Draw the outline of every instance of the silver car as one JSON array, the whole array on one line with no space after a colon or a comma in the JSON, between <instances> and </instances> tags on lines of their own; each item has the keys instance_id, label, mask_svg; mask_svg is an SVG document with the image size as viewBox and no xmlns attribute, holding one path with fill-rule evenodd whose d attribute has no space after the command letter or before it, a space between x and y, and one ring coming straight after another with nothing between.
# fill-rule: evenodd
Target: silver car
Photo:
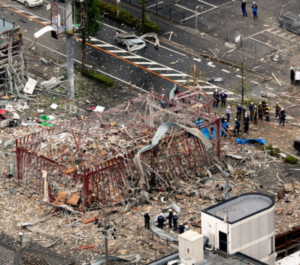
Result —
<instances>
[{"instance_id":1,"label":"silver car","mask_svg":"<svg viewBox=\"0 0 300 265\"><path fill-rule=\"evenodd\" d=\"M22 3L27 7L31 7L42 6L43 4L43 0L17 0L17 1Z\"/></svg>"},{"instance_id":2,"label":"silver car","mask_svg":"<svg viewBox=\"0 0 300 265\"><path fill-rule=\"evenodd\" d=\"M116 45L117 44L127 45L127 50L132 52L138 50L145 48L147 46L145 41L140 37L136 36L135 33L121 33L123 34L118 34L114 37Z\"/></svg>"}]
</instances>

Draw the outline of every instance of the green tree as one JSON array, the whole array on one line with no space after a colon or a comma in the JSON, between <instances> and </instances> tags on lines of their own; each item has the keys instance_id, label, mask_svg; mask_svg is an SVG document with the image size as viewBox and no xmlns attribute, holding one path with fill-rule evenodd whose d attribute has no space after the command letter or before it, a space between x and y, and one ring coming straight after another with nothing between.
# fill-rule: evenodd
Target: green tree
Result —
<instances>
[{"instance_id":1,"label":"green tree","mask_svg":"<svg viewBox=\"0 0 300 265\"><path fill-rule=\"evenodd\" d=\"M85 69L86 55L86 50L87 46L86 43L90 41L90 38L95 36L102 28L103 24L99 22L99 21L101 17L100 9L99 0L84 0L87 2L81 4L82 6L80 7L80 4L76 2L77 4L77 10L78 16L76 16L80 18L80 27L82 27L80 33L82 41L81 43L82 55L82 71L86 70Z\"/></svg>"},{"instance_id":2,"label":"green tree","mask_svg":"<svg viewBox=\"0 0 300 265\"><path fill-rule=\"evenodd\" d=\"M247 93L252 91L252 89L250 86L250 78L249 76L245 76L245 66L243 62L240 64L241 68L241 79L240 81L234 89L235 94L236 94L239 96L241 96L241 105L242 109L241 118L241 128L242 134L243 136L244 126L244 114L243 110L244 108L244 104L245 96Z\"/></svg>"}]
</instances>

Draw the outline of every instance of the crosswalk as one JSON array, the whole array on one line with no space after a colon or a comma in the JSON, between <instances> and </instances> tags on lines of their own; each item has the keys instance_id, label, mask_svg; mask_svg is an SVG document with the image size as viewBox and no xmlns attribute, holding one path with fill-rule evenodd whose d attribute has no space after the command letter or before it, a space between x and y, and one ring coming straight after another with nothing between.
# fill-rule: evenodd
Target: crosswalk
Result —
<instances>
[{"instance_id":1,"label":"crosswalk","mask_svg":"<svg viewBox=\"0 0 300 265\"><path fill-rule=\"evenodd\" d=\"M283 29L279 27L271 27L273 28L266 29L266 31L271 33L272 34L285 39L293 43L299 43L300 37L300 36L288 31Z\"/></svg>"},{"instance_id":2,"label":"crosswalk","mask_svg":"<svg viewBox=\"0 0 300 265\"><path fill-rule=\"evenodd\" d=\"M154 61L144 57L128 51L124 48L119 47L98 39L92 37L91 41L93 45L109 52L117 55L137 65L139 65L164 77L166 77L176 82L181 84L188 85L189 79L192 80L192 77L187 74L170 67ZM238 97L232 92L215 85L208 82L201 82L201 87L206 94L212 96L215 89L218 89L219 93L223 90L228 95L227 101L236 101Z\"/></svg>"}]
</instances>

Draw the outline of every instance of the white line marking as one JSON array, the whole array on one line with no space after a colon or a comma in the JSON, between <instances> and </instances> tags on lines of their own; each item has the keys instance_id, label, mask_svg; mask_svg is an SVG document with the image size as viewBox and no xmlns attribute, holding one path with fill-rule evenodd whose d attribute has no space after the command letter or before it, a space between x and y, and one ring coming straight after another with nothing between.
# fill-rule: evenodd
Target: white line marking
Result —
<instances>
[{"instance_id":1,"label":"white line marking","mask_svg":"<svg viewBox=\"0 0 300 265\"><path fill-rule=\"evenodd\" d=\"M211 67L217 67L215 65L211 64L206 64Z\"/></svg>"},{"instance_id":2,"label":"white line marking","mask_svg":"<svg viewBox=\"0 0 300 265\"><path fill-rule=\"evenodd\" d=\"M201 62L201 59L199 58L194 58L192 59L198 62Z\"/></svg>"},{"instance_id":3,"label":"white line marking","mask_svg":"<svg viewBox=\"0 0 300 265\"><path fill-rule=\"evenodd\" d=\"M141 65L149 65L154 64L158 64L160 63L152 62L133 62L134 64Z\"/></svg>"},{"instance_id":4,"label":"white line marking","mask_svg":"<svg viewBox=\"0 0 300 265\"><path fill-rule=\"evenodd\" d=\"M213 88L215 88L213 89L218 88L220 87L212 85L210 86L201 86L202 90L204 88L210 88L208 89Z\"/></svg>"},{"instance_id":5,"label":"white line marking","mask_svg":"<svg viewBox=\"0 0 300 265\"><path fill-rule=\"evenodd\" d=\"M273 88L267 87L267 89L271 90L275 90Z\"/></svg>"},{"instance_id":6,"label":"white line marking","mask_svg":"<svg viewBox=\"0 0 300 265\"><path fill-rule=\"evenodd\" d=\"M165 71L174 70L171 68L147 68L148 70L157 71Z\"/></svg>"},{"instance_id":7,"label":"white line marking","mask_svg":"<svg viewBox=\"0 0 300 265\"><path fill-rule=\"evenodd\" d=\"M140 56L121 56L122 58L127 59L138 59L143 57Z\"/></svg>"},{"instance_id":8,"label":"white line marking","mask_svg":"<svg viewBox=\"0 0 300 265\"><path fill-rule=\"evenodd\" d=\"M230 71L224 69L220 70L227 73L230 73Z\"/></svg>"},{"instance_id":9,"label":"white line marking","mask_svg":"<svg viewBox=\"0 0 300 265\"><path fill-rule=\"evenodd\" d=\"M179 83L186 83L188 81L186 80L173 80Z\"/></svg>"},{"instance_id":10,"label":"white line marking","mask_svg":"<svg viewBox=\"0 0 300 265\"><path fill-rule=\"evenodd\" d=\"M183 74L160 74L163 76L187 76L189 75Z\"/></svg>"},{"instance_id":11,"label":"white line marking","mask_svg":"<svg viewBox=\"0 0 300 265\"><path fill-rule=\"evenodd\" d=\"M251 81L251 83L253 83L257 85L259 85L259 83L254 81Z\"/></svg>"},{"instance_id":12,"label":"white line marking","mask_svg":"<svg viewBox=\"0 0 300 265\"><path fill-rule=\"evenodd\" d=\"M237 76L236 77L241 78L243 77L239 75L235 75Z\"/></svg>"},{"instance_id":13,"label":"white line marking","mask_svg":"<svg viewBox=\"0 0 300 265\"><path fill-rule=\"evenodd\" d=\"M176 4L174 5L176 6L189 11L193 13L197 14L199 13L194 10L189 9L183 6Z\"/></svg>"},{"instance_id":14,"label":"white line marking","mask_svg":"<svg viewBox=\"0 0 300 265\"><path fill-rule=\"evenodd\" d=\"M139 87L137 87L137 86L127 82L119 78L107 73L97 69L96 70L101 73L117 80L126 84L134 87L141 90L142 91L146 93L150 93L149 92ZM59 52L50 48L39 43L35 42L35 44L39 45L47 49L60 55L64 57L68 57L66 55ZM30 39L26 37L23 36L23 38L27 39L28 41L32 42L32 39ZM80 64L81 64L81 61L79 61L75 59L73 60ZM91 66L85 65L89 67Z\"/></svg>"},{"instance_id":15,"label":"white line marking","mask_svg":"<svg viewBox=\"0 0 300 265\"><path fill-rule=\"evenodd\" d=\"M108 50L108 52L115 53L126 53L129 51L123 50L119 49L121 50Z\"/></svg>"},{"instance_id":16,"label":"white line marking","mask_svg":"<svg viewBox=\"0 0 300 265\"><path fill-rule=\"evenodd\" d=\"M180 21L185 21L192 18L196 16L198 16L202 14L206 13L213 10L228 4L230 4L233 2L231 1L229 2L228 2L219 6L209 9L205 11L201 12L189 17L182 20Z\"/></svg>"},{"instance_id":17,"label":"white line marking","mask_svg":"<svg viewBox=\"0 0 300 265\"><path fill-rule=\"evenodd\" d=\"M95 46L100 47L111 47L114 45L106 44L94 44Z\"/></svg>"},{"instance_id":18,"label":"white line marking","mask_svg":"<svg viewBox=\"0 0 300 265\"><path fill-rule=\"evenodd\" d=\"M158 5L164 2L162 1L157 3L152 5L151 5L147 7L148 9L154 6L156 6L156 4Z\"/></svg>"},{"instance_id":19,"label":"white line marking","mask_svg":"<svg viewBox=\"0 0 300 265\"><path fill-rule=\"evenodd\" d=\"M219 6L216 6L201 0L197 0L197 1L205 4L216 8L217 7Z\"/></svg>"}]
</instances>

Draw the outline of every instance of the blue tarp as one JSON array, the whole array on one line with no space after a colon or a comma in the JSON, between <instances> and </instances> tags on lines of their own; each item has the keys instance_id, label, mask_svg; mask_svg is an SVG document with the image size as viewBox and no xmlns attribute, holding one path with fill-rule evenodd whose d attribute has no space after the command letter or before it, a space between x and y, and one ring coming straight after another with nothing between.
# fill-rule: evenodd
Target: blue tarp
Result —
<instances>
[{"instance_id":1,"label":"blue tarp","mask_svg":"<svg viewBox=\"0 0 300 265\"><path fill-rule=\"evenodd\" d=\"M243 139L236 139L238 138L235 139L238 144L245 144L249 142L257 142L261 144L265 144L266 142L266 140L262 139L247 139L241 140Z\"/></svg>"}]
</instances>

